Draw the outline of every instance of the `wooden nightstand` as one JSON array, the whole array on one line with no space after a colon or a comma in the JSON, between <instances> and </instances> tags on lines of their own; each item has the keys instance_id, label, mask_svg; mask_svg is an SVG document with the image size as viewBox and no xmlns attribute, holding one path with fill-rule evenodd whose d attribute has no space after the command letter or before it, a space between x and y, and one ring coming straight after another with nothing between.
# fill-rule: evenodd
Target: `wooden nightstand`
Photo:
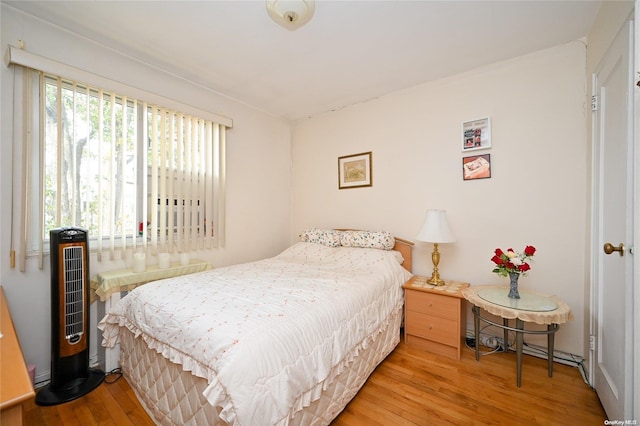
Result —
<instances>
[{"instance_id":1,"label":"wooden nightstand","mask_svg":"<svg viewBox=\"0 0 640 426\"><path fill-rule=\"evenodd\" d=\"M404 334L406 343L413 346L456 359L460 359L463 338L465 334L465 317L464 298L461 291L469 286L469 283L450 281L445 281L445 286L434 286L427 284L428 277L415 276L402 286L405 290L405 323Z\"/></svg>"}]
</instances>

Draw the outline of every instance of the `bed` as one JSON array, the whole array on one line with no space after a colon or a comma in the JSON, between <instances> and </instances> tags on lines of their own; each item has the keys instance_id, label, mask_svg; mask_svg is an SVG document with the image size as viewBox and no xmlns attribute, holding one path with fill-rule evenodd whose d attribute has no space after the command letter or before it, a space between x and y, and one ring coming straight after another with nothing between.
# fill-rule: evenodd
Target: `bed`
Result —
<instances>
[{"instance_id":1,"label":"bed","mask_svg":"<svg viewBox=\"0 0 640 426\"><path fill-rule=\"evenodd\" d=\"M411 277L411 242L394 238L387 232L309 229L302 234L301 240L273 258L154 282L135 289L117 303L99 323L105 347L120 345L120 367L141 403L157 425L325 425L330 423L355 395L375 368L399 343L404 298L401 286Z\"/></svg>"}]
</instances>

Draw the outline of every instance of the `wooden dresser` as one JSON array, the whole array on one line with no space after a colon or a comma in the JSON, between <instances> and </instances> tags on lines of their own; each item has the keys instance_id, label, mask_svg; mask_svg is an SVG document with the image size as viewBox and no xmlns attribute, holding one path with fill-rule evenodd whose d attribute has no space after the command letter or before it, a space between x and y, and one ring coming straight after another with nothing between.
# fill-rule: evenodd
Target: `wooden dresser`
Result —
<instances>
[{"instance_id":1,"label":"wooden dresser","mask_svg":"<svg viewBox=\"0 0 640 426\"><path fill-rule=\"evenodd\" d=\"M470 285L467 283L451 281L446 281L444 286L433 286L426 283L428 277L414 276L403 287L405 291L405 319L404 336L407 344L455 359L460 359L463 338L465 334L465 301L461 291Z\"/></svg>"},{"instance_id":2,"label":"wooden dresser","mask_svg":"<svg viewBox=\"0 0 640 426\"><path fill-rule=\"evenodd\" d=\"M0 425L7 426L22 425L23 418L22 403L35 396L34 390L14 327L2 286L0 286L0 331L3 335L0 339Z\"/></svg>"}]
</instances>

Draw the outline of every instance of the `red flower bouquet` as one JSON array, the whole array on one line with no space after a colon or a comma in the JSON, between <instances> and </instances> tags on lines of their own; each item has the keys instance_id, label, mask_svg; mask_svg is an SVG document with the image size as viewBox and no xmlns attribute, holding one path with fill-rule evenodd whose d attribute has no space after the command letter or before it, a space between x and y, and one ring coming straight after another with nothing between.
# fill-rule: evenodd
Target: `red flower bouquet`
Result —
<instances>
[{"instance_id":1,"label":"red flower bouquet","mask_svg":"<svg viewBox=\"0 0 640 426\"><path fill-rule=\"evenodd\" d=\"M494 256L490 259L495 263L495 267L492 272L496 273L502 276L507 277L509 273L524 274L531 269L529 262L536 252L536 248L533 246L526 246L523 252L516 252L510 248L505 252L499 248L496 249Z\"/></svg>"}]
</instances>

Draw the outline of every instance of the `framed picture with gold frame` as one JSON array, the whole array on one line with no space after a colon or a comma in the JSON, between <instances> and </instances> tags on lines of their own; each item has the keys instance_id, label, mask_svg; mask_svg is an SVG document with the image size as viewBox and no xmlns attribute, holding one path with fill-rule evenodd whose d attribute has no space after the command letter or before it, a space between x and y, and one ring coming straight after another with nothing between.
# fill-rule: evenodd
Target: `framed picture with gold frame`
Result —
<instances>
[{"instance_id":1,"label":"framed picture with gold frame","mask_svg":"<svg viewBox=\"0 0 640 426\"><path fill-rule=\"evenodd\" d=\"M339 189L359 188L372 186L372 151L363 153L339 157L338 161Z\"/></svg>"}]
</instances>

